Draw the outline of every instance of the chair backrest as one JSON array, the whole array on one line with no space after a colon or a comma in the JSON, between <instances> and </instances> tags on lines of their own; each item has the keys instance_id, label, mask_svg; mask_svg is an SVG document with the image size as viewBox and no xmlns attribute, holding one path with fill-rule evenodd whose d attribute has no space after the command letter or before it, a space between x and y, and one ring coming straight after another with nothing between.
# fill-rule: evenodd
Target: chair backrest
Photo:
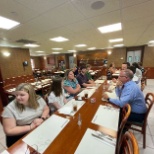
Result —
<instances>
[{"instance_id":1,"label":"chair backrest","mask_svg":"<svg viewBox=\"0 0 154 154\"><path fill-rule=\"evenodd\" d=\"M3 88L5 91L13 88L16 88L16 84L9 84L5 86L3 86Z\"/></svg>"},{"instance_id":2,"label":"chair backrest","mask_svg":"<svg viewBox=\"0 0 154 154\"><path fill-rule=\"evenodd\" d=\"M144 123L146 124L147 120L147 118L154 103L154 94L152 93L147 93L145 99L146 104L147 108L147 111L145 117Z\"/></svg>"},{"instance_id":3,"label":"chair backrest","mask_svg":"<svg viewBox=\"0 0 154 154\"><path fill-rule=\"evenodd\" d=\"M118 153L119 150L119 146L118 148L119 142L120 142L124 127L130 114L131 110L131 106L128 104L127 104L122 108L121 115L120 120L121 118L121 120L118 133L117 147L116 151L117 151L118 154L119 152Z\"/></svg>"},{"instance_id":4,"label":"chair backrest","mask_svg":"<svg viewBox=\"0 0 154 154\"><path fill-rule=\"evenodd\" d=\"M120 150L119 154L139 154L139 149L137 141L135 137L132 132L127 131L122 137L120 144Z\"/></svg>"},{"instance_id":5,"label":"chair backrest","mask_svg":"<svg viewBox=\"0 0 154 154\"><path fill-rule=\"evenodd\" d=\"M121 122L119 128L120 133L123 129L126 123L131 111L131 106L128 104L127 104L122 108L121 117Z\"/></svg>"}]
</instances>

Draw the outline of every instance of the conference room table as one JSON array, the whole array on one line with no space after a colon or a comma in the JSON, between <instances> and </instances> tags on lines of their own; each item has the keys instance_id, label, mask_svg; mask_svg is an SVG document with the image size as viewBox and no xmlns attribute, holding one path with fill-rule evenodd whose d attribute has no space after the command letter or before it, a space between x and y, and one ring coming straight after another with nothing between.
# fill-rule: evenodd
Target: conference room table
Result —
<instances>
[{"instance_id":1,"label":"conference room table","mask_svg":"<svg viewBox=\"0 0 154 154\"><path fill-rule=\"evenodd\" d=\"M27 154L34 150L41 152L39 153L50 154L84 154L88 153L89 154L96 153L115 154L116 149L118 129L119 123L119 112L120 112L118 107L113 105L106 101L102 100L103 80L97 80L96 83L97 87L89 87L84 89L78 96L77 100L73 99L70 101L59 110L53 114L45 121L38 127L32 131L22 139L18 140L15 144L8 148L7 151L11 154ZM77 111L69 111L73 106L75 102L77 106ZM84 91L88 91L88 99L84 99ZM107 141L113 140L113 144ZM104 134L104 138L100 136Z\"/></svg>"}]
</instances>

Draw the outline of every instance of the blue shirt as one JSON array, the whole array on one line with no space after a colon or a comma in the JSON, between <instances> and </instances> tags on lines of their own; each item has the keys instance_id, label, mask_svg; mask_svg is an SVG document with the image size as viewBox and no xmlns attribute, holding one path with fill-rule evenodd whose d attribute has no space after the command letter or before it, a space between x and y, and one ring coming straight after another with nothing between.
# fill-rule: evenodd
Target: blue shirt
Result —
<instances>
[{"instance_id":1,"label":"blue shirt","mask_svg":"<svg viewBox=\"0 0 154 154\"><path fill-rule=\"evenodd\" d=\"M121 97L118 99L114 99L110 98L109 100L114 104L118 105L118 106L122 107L126 104L129 103L131 107L131 112L141 114L146 113L147 109L143 93L142 92L138 86L134 81L130 81L125 83L123 88L116 88L116 92L117 96Z\"/></svg>"},{"instance_id":2,"label":"blue shirt","mask_svg":"<svg viewBox=\"0 0 154 154\"><path fill-rule=\"evenodd\" d=\"M64 84L62 85L69 87L73 87L71 88L75 89L78 83L77 79L76 78L73 80L64 80ZM74 96L74 94L70 94L70 96ZM66 89L65 92L67 92Z\"/></svg>"}]
</instances>

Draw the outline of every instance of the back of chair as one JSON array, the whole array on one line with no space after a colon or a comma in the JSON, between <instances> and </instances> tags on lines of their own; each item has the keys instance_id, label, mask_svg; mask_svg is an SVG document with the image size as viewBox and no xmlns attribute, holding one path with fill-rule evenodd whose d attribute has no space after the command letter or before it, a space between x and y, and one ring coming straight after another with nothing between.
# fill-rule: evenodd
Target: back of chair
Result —
<instances>
[{"instance_id":1,"label":"back of chair","mask_svg":"<svg viewBox=\"0 0 154 154\"><path fill-rule=\"evenodd\" d=\"M115 153L119 153L119 149L118 145L119 147L119 142L120 142L124 127L130 114L131 110L131 108L129 104L126 104L122 109L121 114L120 120L121 118L121 120L118 133L118 138L116 151L118 151Z\"/></svg>"},{"instance_id":2,"label":"back of chair","mask_svg":"<svg viewBox=\"0 0 154 154\"><path fill-rule=\"evenodd\" d=\"M129 104L127 104L122 108L121 117L121 121L119 129L119 130L121 133L126 123L131 111L131 108Z\"/></svg>"},{"instance_id":3,"label":"back of chair","mask_svg":"<svg viewBox=\"0 0 154 154\"><path fill-rule=\"evenodd\" d=\"M154 94L152 93L147 93L145 99L146 104L147 108L147 110L144 122L146 125L147 119L147 118L152 107L154 103Z\"/></svg>"},{"instance_id":4,"label":"back of chair","mask_svg":"<svg viewBox=\"0 0 154 154\"><path fill-rule=\"evenodd\" d=\"M139 154L139 149L137 141L135 137L132 132L127 131L122 137L122 139L120 143L120 150L119 154Z\"/></svg>"}]
</instances>

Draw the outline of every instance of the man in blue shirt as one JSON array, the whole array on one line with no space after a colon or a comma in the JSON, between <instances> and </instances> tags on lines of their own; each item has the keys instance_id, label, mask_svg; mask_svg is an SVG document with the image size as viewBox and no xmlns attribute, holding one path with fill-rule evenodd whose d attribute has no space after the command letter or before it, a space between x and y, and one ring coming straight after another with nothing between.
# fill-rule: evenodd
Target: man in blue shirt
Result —
<instances>
[{"instance_id":1,"label":"man in blue shirt","mask_svg":"<svg viewBox=\"0 0 154 154\"><path fill-rule=\"evenodd\" d=\"M132 81L133 76L133 72L131 70L127 69L121 71L119 76L118 78L117 85L115 90L117 95L120 98L118 99L109 98L107 94L104 94L103 97L104 98L108 100L110 102L116 105L121 107L122 108L125 104L129 103L131 107L131 112L130 116L128 120L132 121L141 122L144 120L145 114L147 110L145 101L144 96L142 92L138 86L134 81Z\"/></svg>"}]
</instances>

